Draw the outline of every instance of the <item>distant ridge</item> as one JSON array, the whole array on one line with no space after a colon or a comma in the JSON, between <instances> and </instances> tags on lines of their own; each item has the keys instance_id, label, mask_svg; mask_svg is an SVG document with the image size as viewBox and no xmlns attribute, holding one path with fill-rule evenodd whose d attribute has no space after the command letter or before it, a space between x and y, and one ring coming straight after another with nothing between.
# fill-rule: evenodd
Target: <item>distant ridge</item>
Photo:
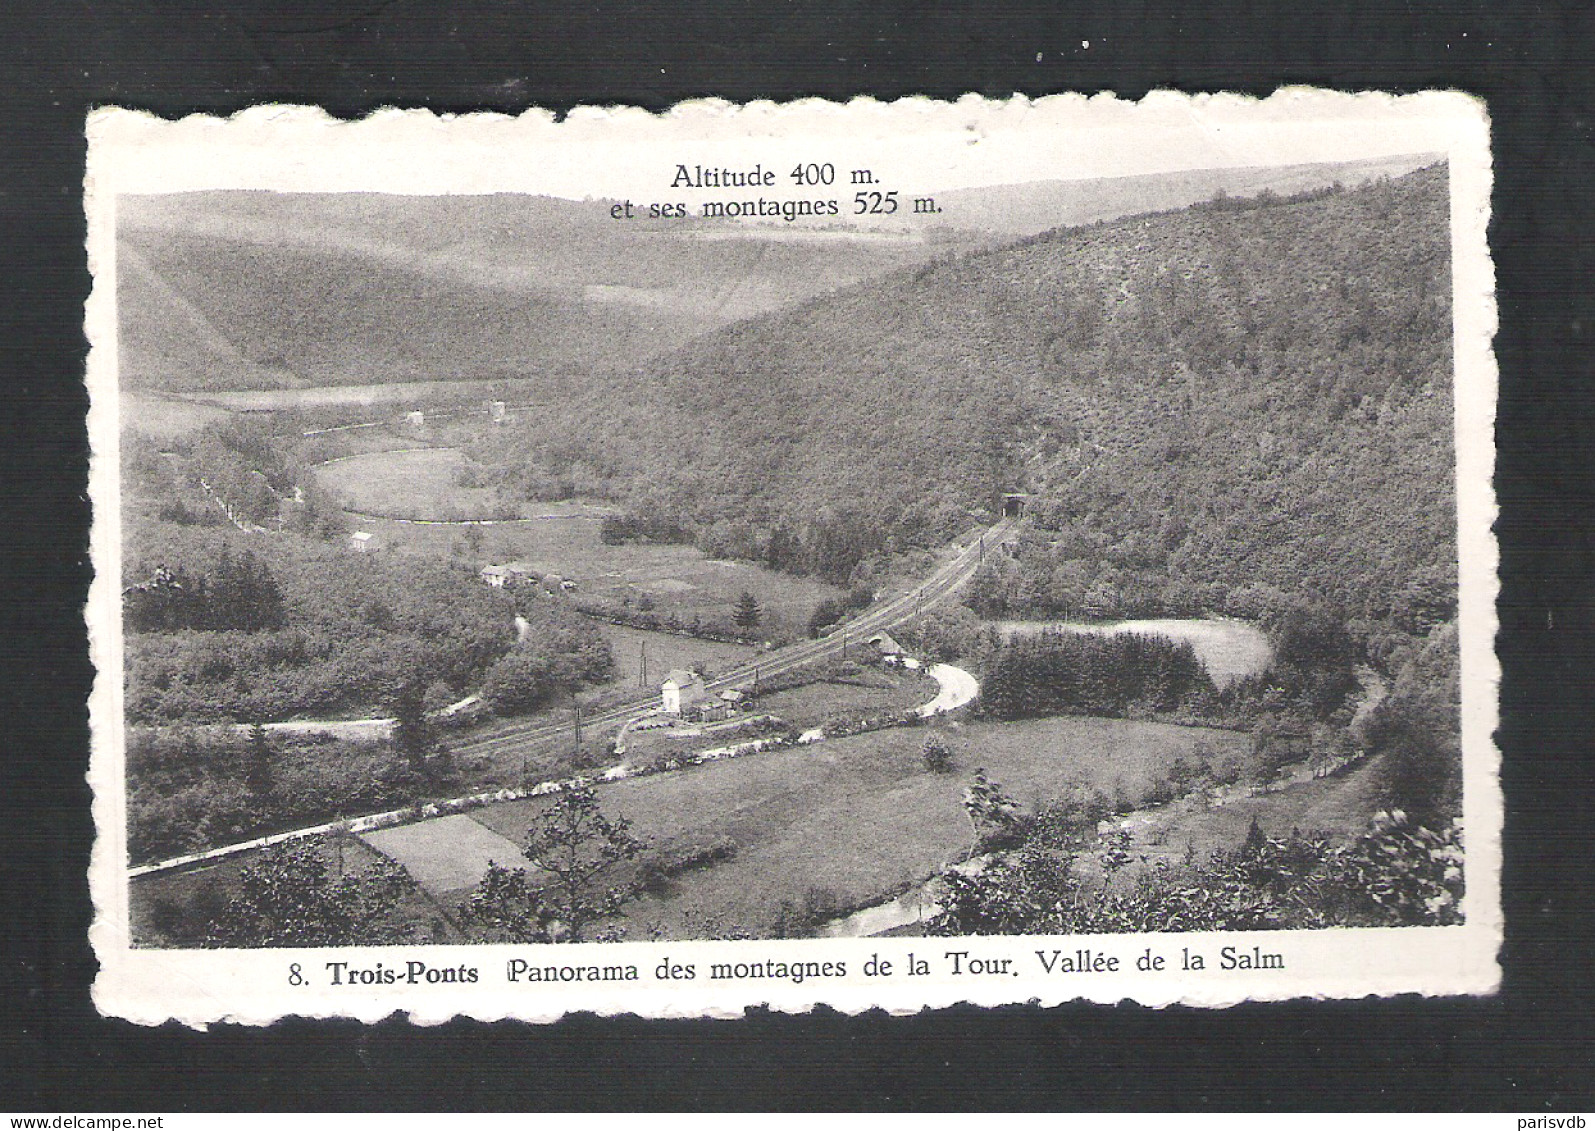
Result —
<instances>
[{"instance_id":1,"label":"distant ridge","mask_svg":"<svg viewBox=\"0 0 1595 1131\"><path fill-rule=\"evenodd\" d=\"M913 240L813 243L693 238L729 226L641 220L617 227L606 203L514 195L421 197L375 194L284 194L241 191L120 198L118 246L136 266L119 285L123 382L132 389L218 392L281 387L288 372L309 385L521 378L635 364L710 329L931 258L948 244Z\"/></svg>"},{"instance_id":2,"label":"distant ridge","mask_svg":"<svg viewBox=\"0 0 1595 1131\"><path fill-rule=\"evenodd\" d=\"M938 193L941 215L912 217L900 235L706 221L632 222L617 230L606 201L574 201L531 195L423 196L216 191L118 198L118 246L129 267L120 285L122 379L129 388L156 391L218 391L347 384L581 376L595 369L632 367L711 330L957 253L1056 228L1189 204L1219 194L1286 193L1407 171L1420 157L1324 165L1212 170L1071 182L1041 182Z\"/></svg>"},{"instance_id":3,"label":"distant ridge","mask_svg":"<svg viewBox=\"0 0 1595 1131\"><path fill-rule=\"evenodd\" d=\"M1340 163L1206 169L1115 178L1005 185L935 194L944 212L926 223L984 228L1009 237L1029 235L1057 227L1072 226L1185 207L1220 196L1251 197L1266 189L1278 195L1290 195L1339 184L1349 189L1378 178L1401 176L1441 159L1437 154L1423 154Z\"/></svg>"}]
</instances>

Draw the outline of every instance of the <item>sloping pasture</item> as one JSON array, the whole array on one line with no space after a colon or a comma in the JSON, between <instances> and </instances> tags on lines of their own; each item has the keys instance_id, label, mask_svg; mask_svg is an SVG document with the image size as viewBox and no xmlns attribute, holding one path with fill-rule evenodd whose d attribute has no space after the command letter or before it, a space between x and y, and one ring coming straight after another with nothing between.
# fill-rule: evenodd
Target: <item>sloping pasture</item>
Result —
<instances>
[{"instance_id":1,"label":"sloping pasture","mask_svg":"<svg viewBox=\"0 0 1595 1131\"><path fill-rule=\"evenodd\" d=\"M977 766L1027 805L1082 785L1136 795L1161 777L1176 757L1189 757L1202 741L1221 753L1244 749L1245 737L1229 732L1124 720L1056 718L1004 724L977 724L941 731L955 750L956 770L943 776L927 772L919 752L928 728L903 728L775 751L602 786L598 794L606 812L630 818L636 831L664 850L727 837L739 846L732 859L679 876L668 894L637 899L625 913L633 938L656 926L668 937L692 937L706 922L764 933L777 917L783 902L797 907L813 898L842 909L870 904L969 854L973 834L960 798ZM520 842L543 801L524 801L491 806L472 816L512 841Z\"/></svg>"}]
</instances>

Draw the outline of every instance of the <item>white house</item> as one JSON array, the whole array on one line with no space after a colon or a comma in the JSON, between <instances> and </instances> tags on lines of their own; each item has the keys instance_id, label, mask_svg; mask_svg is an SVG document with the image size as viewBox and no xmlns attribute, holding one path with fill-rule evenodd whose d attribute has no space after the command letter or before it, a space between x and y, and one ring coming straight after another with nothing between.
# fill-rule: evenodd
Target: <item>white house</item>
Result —
<instances>
[{"instance_id":1,"label":"white house","mask_svg":"<svg viewBox=\"0 0 1595 1131\"><path fill-rule=\"evenodd\" d=\"M420 429L425 426L425 416L423 411L419 410L411 410L406 415L406 423L410 428Z\"/></svg>"},{"instance_id":2,"label":"white house","mask_svg":"<svg viewBox=\"0 0 1595 1131\"><path fill-rule=\"evenodd\" d=\"M706 698L707 693L702 676L691 670L675 669L668 672L661 686L661 706L665 713L677 715Z\"/></svg>"},{"instance_id":3,"label":"white house","mask_svg":"<svg viewBox=\"0 0 1595 1131\"><path fill-rule=\"evenodd\" d=\"M380 543L372 533L364 531L355 531L350 536L350 548L356 552L365 553L380 549Z\"/></svg>"},{"instance_id":4,"label":"white house","mask_svg":"<svg viewBox=\"0 0 1595 1131\"><path fill-rule=\"evenodd\" d=\"M488 401L488 410L491 421L495 423L503 423L507 417L507 405L505 401L499 400Z\"/></svg>"}]
</instances>

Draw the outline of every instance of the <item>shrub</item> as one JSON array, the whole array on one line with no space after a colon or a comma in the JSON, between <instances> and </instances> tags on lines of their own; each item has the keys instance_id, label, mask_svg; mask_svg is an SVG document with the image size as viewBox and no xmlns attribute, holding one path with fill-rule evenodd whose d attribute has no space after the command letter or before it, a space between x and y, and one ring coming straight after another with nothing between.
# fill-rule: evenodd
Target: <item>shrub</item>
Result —
<instances>
[{"instance_id":1,"label":"shrub","mask_svg":"<svg viewBox=\"0 0 1595 1131\"><path fill-rule=\"evenodd\" d=\"M687 872L707 868L734 857L739 847L735 840L721 835L707 843L667 852L649 852L641 858L638 868L638 883L649 894L662 895L670 889L671 881Z\"/></svg>"},{"instance_id":2,"label":"shrub","mask_svg":"<svg viewBox=\"0 0 1595 1131\"><path fill-rule=\"evenodd\" d=\"M489 669L483 689L483 696L499 714L517 714L533 710L547 703L561 687L551 658L536 652L514 651L505 655Z\"/></svg>"},{"instance_id":3,"label":"shrub","mask_svg":"<svg viewBox=\"0 0 1595 1131\"><path fill-rule=\"evenodd\" d=\"M926 738L921 748L921 755L927 770L933 773L941 774L950 773L954 767L954 758L952 749L939 735L933 734Z\"/></svg>"}]
</instances>

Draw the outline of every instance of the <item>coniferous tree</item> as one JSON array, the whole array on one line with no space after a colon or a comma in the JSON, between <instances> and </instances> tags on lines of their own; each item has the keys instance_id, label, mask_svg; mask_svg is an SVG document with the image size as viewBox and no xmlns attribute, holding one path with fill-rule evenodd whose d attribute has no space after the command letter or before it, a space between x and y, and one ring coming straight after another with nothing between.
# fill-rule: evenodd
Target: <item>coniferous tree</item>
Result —
<instances>
[{"instance_id":1,"label":"coniferous tree","mask_svg":"<svg viewBox=\"0 0 1595 1131\"><path fill-rule=\"evenodd\" d=\"M739 598L734 616L734 622L741 630L750 631L758 627L762 618L762 610L753 594L747 591L743 591Z\"/></svg>"},{"instance_id":2,"label":"coniferous tree","mask_svg":"<svg viewBox=\"0 0 1595 1131\"><path fill-rule=\"evenodd\" d=\"M263 724L257 721L250 726L245 773L245 784L251 794L259 798L268 798L275 792L275 778L273 766L274 752L267 732Z\"/></svg>"},{"instance_id":3,"label":"coniferous tree","mask_svg":"<svg viewBox=\"0 0 1595 1131\"><path fill-rule=\"evenodd\" d=\"M434 736L424 708L425 689L419 681L411 680L401 685L393 702L393 741L396 749L413 773L425 779L428 770L427 759L434 746Z\"/></svg>"}]
</instances>

